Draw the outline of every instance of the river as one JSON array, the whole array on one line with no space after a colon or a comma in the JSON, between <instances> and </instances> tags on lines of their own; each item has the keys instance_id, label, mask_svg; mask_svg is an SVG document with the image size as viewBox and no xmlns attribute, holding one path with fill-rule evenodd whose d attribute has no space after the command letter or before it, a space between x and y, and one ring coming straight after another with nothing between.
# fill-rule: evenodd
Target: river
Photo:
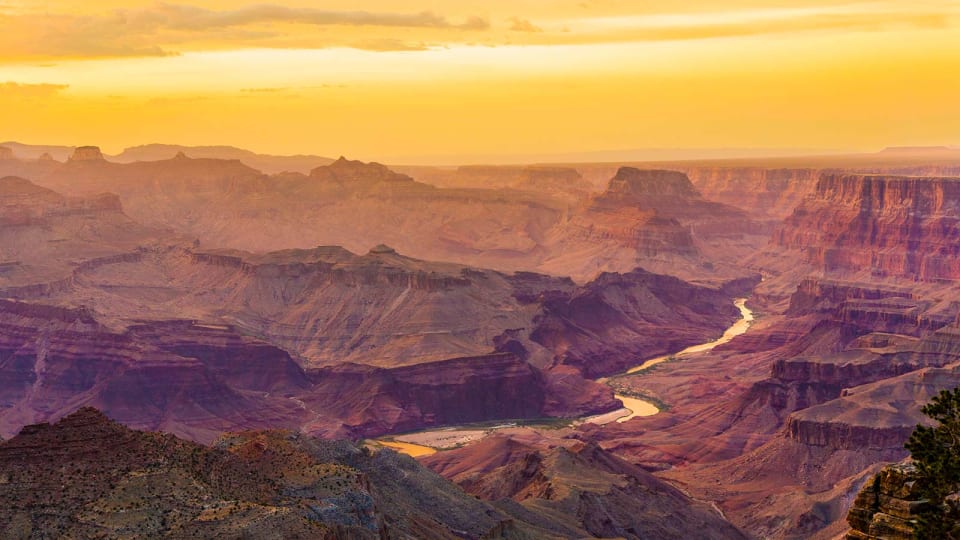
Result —
<instances>
[{"instance_id":1,"label":"river","mask_svg":"<svg viewBox=\"0 0 960 540\"><path fill-rule=\"evenodd\" d=\"M443 428L396 436L388 436L378 441L382 445L391 447L403 453L414 456L428 455L435 452L437 448L449 447L451 442L462 444L483 438L500 428L516 426L514 423L479 429L475 427ZM661 356L647 360L616 377L636 374L666 361L679 359L693 354L706 352L743 334L747 331L754 320L753 311L746 307L747 298L736 299L734 305L739 309L741 317L716 340L688 347L676 353ZM623 404L624 408L608 413L577 419L575 423L587 422L603 424L615 421L621 423L638 416L651 416L660 412L657 406L649 401L638 397L614 394ZM600 378L597 382L606 382L611 378Z\"/></svg>"},{"instance_id":2,"label":"river","mask_svg":"<svg viewBox=\"0 0 960 540\"><path fill-rule=\"evenodd\" d=\"M626 371L624 375L631 375L641 372L666 361L680 359L685 356L698 353L706 352L743 334L748 330L754 319L753 312L746 305L747 298L736 299L734 305L740 310L741 318L726 330L720 338L706 343L691 346L676 353L661 356L645 361L641 364ZM652 403L640 398L616 394L615 397L621 400L629 412L617 418L617 422L621 423L635 417L644 416L651 416L657 414L660 410ZM586 420L597 423L607 423L602 420L607 420L607 415L602 415Z\"/></svg>"}]
</instances>

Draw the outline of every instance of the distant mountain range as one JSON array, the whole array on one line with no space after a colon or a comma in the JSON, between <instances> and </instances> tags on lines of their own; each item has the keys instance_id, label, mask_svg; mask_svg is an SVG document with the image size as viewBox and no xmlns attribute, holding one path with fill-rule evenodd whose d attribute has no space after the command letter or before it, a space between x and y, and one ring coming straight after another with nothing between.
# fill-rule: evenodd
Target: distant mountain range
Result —
<instances>
[{"instance_id":1,"label":"distant mountain range","mask_svg":"<svg viewBox=\"0 0 960 540\"><path fill-rule=\"evenodd\" d=\"M306 173L314 168L332 163L334 159L312 155L297 155L283 156L260 154L247 150L230 146L193 146L158 144L149 144L127 148L119 154L105 156L110 161L125 163L140 161L158 161L170 159L181 153L192 158L206 158L232 160L239 160L249 166L268 174L284 172L299 172ZM66 161L77 147L67 146L32 145L15 142L5 142L0 145L11 149L15 157L23 159L39 159L43 154L47 154L57 161Z\"/></svg>"}]
</instances>

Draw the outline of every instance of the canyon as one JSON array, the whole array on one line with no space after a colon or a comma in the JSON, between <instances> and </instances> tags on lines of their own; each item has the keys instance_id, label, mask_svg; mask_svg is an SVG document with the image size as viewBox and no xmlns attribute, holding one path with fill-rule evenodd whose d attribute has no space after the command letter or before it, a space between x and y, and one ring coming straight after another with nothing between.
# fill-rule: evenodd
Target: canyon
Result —
<instances>
[{"instance_id":1,"label":"canyon","mask_svg":"<svg viewBox=\"0 0 960 540\"><path fill-rule=\"evenodd\" d=\"M148 146L106 156L97 147L32 147L10 144L0 155L0 432L0 499L33 501L4 509L8 531L62 530L81 536L95 526L114 531L196 531L201 536L253 526L299 534L452 538L838 538L870 538L893 513L867 505L865 497L893 497L898 473L883 468L908 456L902 445L923 417L919 408L942 389L960 386L960 159L949 151L886 151L874 154L669 163L537 164L520 166L402 167L315 156L267 156L221 147ZM424 450L415 460L386 448L414 432L448 430L481 434ZM602 423L583 420L622 409L618 395L655 404L657 413ZM58 460L79 471L59 499L42 499L59 481L45 463ZM747 330L719 339L741 316L734 299L754 317ZM25 495L24 469L42 478L36 495ZM134 505L137 524L122 517L117 505ZM164 507L144 497L163 492Z\"/></svg>"}]
</instances>

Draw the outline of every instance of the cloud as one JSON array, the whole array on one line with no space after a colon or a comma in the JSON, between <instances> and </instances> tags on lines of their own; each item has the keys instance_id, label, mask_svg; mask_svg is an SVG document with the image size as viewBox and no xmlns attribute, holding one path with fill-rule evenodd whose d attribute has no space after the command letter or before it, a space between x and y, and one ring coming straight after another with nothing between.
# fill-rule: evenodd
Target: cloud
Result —
<instances>
[{"instance_id":1,"label":"cloud","mask_svg":"<svg viewBox=\"0 0 960 540\"><path fill-rule=\"evenodd\" d=\"M542 32L543 30L529 21L529 20L518 17L513 17L508 20L512 23L508 30L519 32Z\"/></svg>"},{"instance_id":2,"label":"cloud","mask_svg":"<svg viewBox=\"0 0 960 540\"><path fill-rule=\"evenodd\" d=\"M378 13L366 11L336 11L311 8L296 8L273 4L253 5L230 10L217 11L188 5L161 3L152 7L134 10L117 10L114 15L117 20L132 27L151 30L161 28L181 30L200 30L279 22L315 25L335 25L425 28L451 28L482 29L488 27L483 19L473 17L461 24L451 23L448 19L428 11L413 13Z\"/></svg>"},{"instance_id":3,"label":"cloud","mask_svg":"<svg viewBox=\"0 0 960 540\"><path fill-rule=\"evenodd\" d=\"M421 51L428 50L432 46L422 42L409 42L402 40L390 38L383 38L381 39L375 39L355 41L350 43L350 47L362 50L383 52L390 51Z\"/></svg>"},{"instance_id":4,"label":"cloud","mask_svg":"<svg viewBox=\"0 0 960 540\"><path fill-rule=\"evenodd\" d=\"M684 26L644 29L639 31L635 36L638 40L652 40L656 41L702 39L729 37L837 30L854 31L875 31L897 26L906 26L918 28L940 28L949 25L949 17L941 13L925 13L905 14L901 13L843 14L820 14L758 23L748 22Z\"/></svg>"},{"instance_id":5,"label":"cloud","mask_svg":"<svg viewBox=\"0 0 960 540\"><path fill-rule=\"evenodd\" d=\"M853 32L882 31L897 28L932 29L945 28L954 24L960 14L947 10L898 9L892 8L884 10L875 5L867 6L845 5L808 8L775 8L752 10L636 15L630 16L572 19L565 21L571 30L564 36L553 34L544 37L554 44L675 41L834 31Z\"/></svg>"},{"instance_id":6,"label":"cloud","mask_svg":"<svg viewBox=\"0 0 960 540\"><path fill-rule=\"evenodd\" d=\"M893 28L940 28L956 24L960 13L941 4L920 2L911 6L874 0L867 5L850 0L843 4L825 5L836 0L815 0L815 7L788 7L782 0L775 3L782 6L711 11L702 6L693 10L694 0L680 0L644 14L607 0L586 0L589 7L602 7L603 16L575 16L565 19L553 19L545 29L518 15L506 19L508 35L485 32L491 28L490 20L476 16L455 19L430 11L406 12L380 12L361 10L333 10L310 7L289 7L276 0L272 3L217 9L167 2L136 8L124 8L98 14L80 15L0 10L0 59L39 61L66 58L167 56L183 51L259 48L315 49L345 47L374 51L416 51L453 44L491 46L506 44L565 45L709 39L793 33L881 31Z\"/></svg>"},{"instance_id":7,"label":"cloud","mask_svg":"<svg viewBox=\"0 0 960 540\"><path fill-rule=\"evenodd\" d=\"M0 58L34 58L140 56L168 56L176 53L158 46L149 34L130 30L110 17L97 17L47 14L41 15L0 15Z\"/></svg>"},{"instance_id":8,"label":"cloud","mask_svg":"<svg viewBox=\"0 0 960 540\"><path fill-rule=\"evenodd\" d=\"M0 83L0 97L5 99L10 98L44 98L53 96L69 88L69 85L44 83L36 84L21 83L9 81Z\"/></svg>"},{"instance_id":9,"label":"cloud","mask_svg":"<svg viewBox=\"0 0 960 540\"><path fill-rule=\"evenodd\" d=\"M465 21L456 27L461 29L468 30L485 30L490 28L490 24L488 20L481 17L476 16L472 16Z\"/></svg>"},{"instance_id":10,"label":"cloud","mask_svg":"<svg viewBox=\"0 0 960 540\"><path fill-rule=\"evenodd\" d=\"M214 10L185 4L159 3L148 7L133 9L120 9L97 15L74 15L43 13L0 14L0 58L163 56L178 54L172 49L195 43L216 43L236 47L274 47L279 40L282 47L317 48L354 45L371 50L408 50L422 48L406 40L383 34L380 29L390 29L401 32L413 29L455 32L483 31L490 27L489 20L474 16L458 21L427 11L408 13L384 13L359 10L341 11L305 7L297 8L274 4L261 4L222 10ZM323 34L308 30L290 31L276 29L277 24L329 27ZM344 31L335 28L357 28L352 36L344 37ZM392 42L397 44L394 49L386 45Z\"/></svg>"}]
</instances>

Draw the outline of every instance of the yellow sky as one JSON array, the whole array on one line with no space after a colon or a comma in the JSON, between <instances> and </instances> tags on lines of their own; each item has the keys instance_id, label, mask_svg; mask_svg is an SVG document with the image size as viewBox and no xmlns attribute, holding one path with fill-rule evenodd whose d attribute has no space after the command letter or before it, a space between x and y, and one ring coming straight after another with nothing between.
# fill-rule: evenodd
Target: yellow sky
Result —
<instances>
[{"instance_id":1,"label":"yellow sky","mask_svg":"<svg viewBox=\"0 0 960 540\"><path fill-rule=\"evenodd\" d=\"M0 138L39 143L98 144L110 152L142 143L231 144L270 153L309 153L391 161L449 162L636 148L809 148L876 149L890 145L960 144L960 0L883 2L816 0L802 2L734 0L652 2L624 0L351 1L264 0L247 3L218 1L0 0Z\"/></svg>"}]
</instances>

